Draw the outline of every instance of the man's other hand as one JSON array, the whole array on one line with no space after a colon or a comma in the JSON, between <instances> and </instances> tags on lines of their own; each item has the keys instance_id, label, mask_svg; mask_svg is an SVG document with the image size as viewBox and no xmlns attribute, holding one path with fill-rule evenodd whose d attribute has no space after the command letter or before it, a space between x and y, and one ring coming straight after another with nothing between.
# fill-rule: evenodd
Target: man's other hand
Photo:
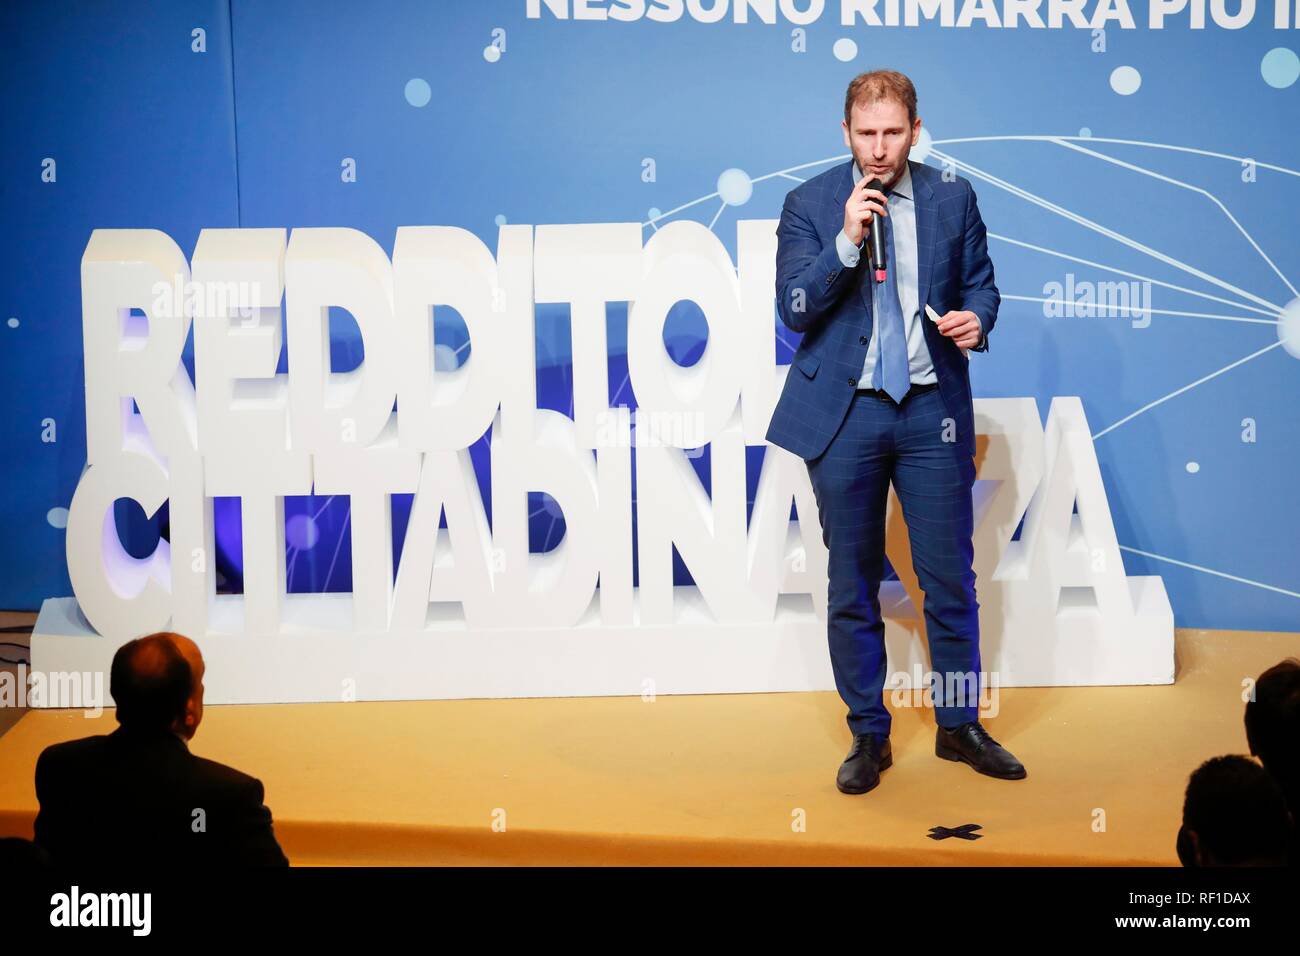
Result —
<instances>
[{"instance_id":1,"label":"man's other hand","mask_svg":"<svg viewBox=\"0 0 1300 956\"><path fill-rule=\"evenodd\" d=\"M970 311L949 311L942 316L936 324L936 328L944 335L953 339L955 344L964 349L973 348L979 344L983 334L981 324L975 313Z\"/></svg>"}]
</instances>

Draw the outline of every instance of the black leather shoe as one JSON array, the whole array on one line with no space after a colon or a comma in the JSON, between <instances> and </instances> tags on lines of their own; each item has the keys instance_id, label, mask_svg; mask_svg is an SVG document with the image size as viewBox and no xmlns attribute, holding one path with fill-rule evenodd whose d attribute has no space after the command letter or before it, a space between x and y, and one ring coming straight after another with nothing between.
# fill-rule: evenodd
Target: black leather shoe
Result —
<instances>
[{"instance_id":1,"label":"black leather shoe","mask_svg":"<svg viewBox=\"0 0 1300 956\"><path fill-rule=\"evenodd\" d=\"M863 794L877 786L880 779L880 772L892 766L892 753L889 737L871 733L854 734L853 744L837 775L837 788L845 794Z\"/></svg>"},{"instance_id":2,"label":"black leather shoe","mask_svg":"<svg viewBox=\"0 0 1300 956\"><path fill-rule=\"evenodd\" d=\"M953 761L964 761L980 773L1003 779L1021 779L1027 776L1025 768L1015 757L990 736L978 721L969 721L952 730L938 727L935 752L938 757Z\"/></svg>"}]
</instances>

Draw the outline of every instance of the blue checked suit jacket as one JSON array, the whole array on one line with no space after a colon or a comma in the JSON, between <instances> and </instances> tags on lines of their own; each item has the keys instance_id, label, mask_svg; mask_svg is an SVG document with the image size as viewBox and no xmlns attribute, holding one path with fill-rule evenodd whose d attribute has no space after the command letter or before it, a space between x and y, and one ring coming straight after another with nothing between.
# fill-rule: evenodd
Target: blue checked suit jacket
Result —
<instances>
[{"instance_id":1,"label":"blue checked suit jacket","mask_svg":"<svg viewBox=\"0 0 1300 956\"><path fill-rule=\"evenodd\" d=\"M765 438L806 460L821 456L840 427L857 387L873 327L868 255L854 268L843 267L834 240L843 227L844 206L853 187L852 158L799 185L787 195L777 230L776 295L780 319L791 330L803 333ZM974 351L986 351L1001 301L987 249L986 232L970 181L961 177L946 183L940 170L909 160L916 217L919 299L925 336L946 410L954 421L957 441L965 454L975 454L973 406L967 358L953 340L939 332L925 314L926 302L941 316L952 309L973 311L981 321L985 338Z\"/></svg>"}]
</instances>

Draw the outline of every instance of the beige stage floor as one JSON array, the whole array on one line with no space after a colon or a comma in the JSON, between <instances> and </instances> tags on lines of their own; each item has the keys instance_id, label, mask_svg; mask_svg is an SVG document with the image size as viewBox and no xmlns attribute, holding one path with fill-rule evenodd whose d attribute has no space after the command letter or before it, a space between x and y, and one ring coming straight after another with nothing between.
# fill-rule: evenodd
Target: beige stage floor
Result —
<instances>
[{"instance_id":1,"label":"beige stage floor","mask_svg":"<svg viewBox=\"0 0 1300 956\"><path fill-rule=\"evenodd\" d=\"M851 741L834 692L637 698L535 699L210 707L191 750L261 777L280 841L294 864L558 864L1177 865L1174 847L1186 777L1206 758L1245 751L1242 682L1287 656L1300 656L1300 634L1180 630L1176 684L1156 687L1003 689L987 729L1025 763L1029 777L1020 781L995 780L933 756L933 711L894 707L894 765L867 796L842 796L834 786L834 774ZM78 712L28 712L0 738L0 835L29 835L37 807L31 774L41 748L56 741L112 730L112 712L90 721ZM983 839L931 841L929 827L981 823Z\"/></svg>"}]
</instances>

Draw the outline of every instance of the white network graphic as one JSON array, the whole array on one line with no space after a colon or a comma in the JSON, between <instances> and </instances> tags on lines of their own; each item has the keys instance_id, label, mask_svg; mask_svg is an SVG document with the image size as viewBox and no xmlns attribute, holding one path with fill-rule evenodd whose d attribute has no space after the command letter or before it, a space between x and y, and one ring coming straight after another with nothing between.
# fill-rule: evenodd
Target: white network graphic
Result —
<instances>
[{"instance_id":1,"label":"white network graphic","mask_svg":"<svg viewBox=\"0 0 1300 956\"><path fill-rule=\"evenodd\" d=\"M1215 312L1195 312L1149 308L1150 313L1275 326L1278 340L1147 403L1092 435L1094 441L1158 406L1281 347L1294 357L1300 358L1300 292L1226 206L1204 188L1090 149L1081 143L1103 143L1174 151L1240 163L1251 161L1258 168L1300 178L1300 171L1228 154L1175 145L1083 135L1020 135L970 137L934 140L924 127L909 158L923 164L930 156L953 169L1004 191L1237 297L1231 298L1176 284L989 231L988 239L1142 281L1257 315L1253 316ZM1196 193L1214 204L1288 289L1292 298L1283 306L1175 258L965 162L934 147L965 143L1009 141L1046 142ZM777 179L805 182L797 173L848 160L851 155L846 153L752 177L738 168L727 169L719 176L716 191L681 204L665 212L652 208L642 227L657 230L660 222L716 199L718 206L707 226L712 231L726 208L747 204L757 183ZM287 578L292 581L297 558L318 544L318 520L335 498L329 495L314 513L290 518ZM1120 544L1122 551L1300 599L1299 592ZM530 519L547 512L551 519L542 549L548 551L555 526L562 516L556 502L544 495L541 506L529 514ZM455 368L467 343L455 349L439 344L436 359L440 367ZM350 519L345 514L323 585L328 590ZM1002 293L1003 300L1070 306L1067 301L1036 296ZM776 332L779 343L790 353L795 350L778 324ZM629 384L626 374L612 398L617 401ZM1122 309L1127 307L1098 304L1096 309Z\"/></svg>"},{"instance_id":2,"label":"white network graphic","mask_svg":"<svg viewBox=\"0 0 1300 956\"><path fill-rule=\"evenodd\" d=\"M1220 199L1204 188L1087 148L1080 143L1103 143L1174 151L1240 163L1253 162L1255 167L1300 178L1300 171L1243 157L1182 146L1087 135L1019 135L970 137L934 140L924 127L909 159L923 164L930 156L953 169L1005 191L1029 203L1119 243L1237 297L1230 298L1176 284L989 231L988 239L1135 279L1245 311L1258 316L1147 308L1150 313L1275 326L1278 340L1147 403L1090 436L1094 441L1158 406L1281 347L1300 360L1300 292ZM1292 298L1283 306L1175 258L965 162L934 147L965 143L1009 141L1046 142L1199 194L1214 204L1288 289ZM719 177L717 190L664 212L652 208L643 227L657 230L660 223L689 209L718 199L719 205L707 227L712 231L727 206L741 206L750 199L755 184L774 179L805 182L797 173L849 160L852 154L846 153L751 177L741 169L726 169ZM1120 544L1122 551L1299 599L1299 592ZM1045 304L1070 305L1069 301L1033 296L1003 293L1001 299ZM791 354L795 350L779 324L775 330L780 344ZM1095 308L1122 310L1126 307L1098 304Z\"/></svg>"}]
</instances>

